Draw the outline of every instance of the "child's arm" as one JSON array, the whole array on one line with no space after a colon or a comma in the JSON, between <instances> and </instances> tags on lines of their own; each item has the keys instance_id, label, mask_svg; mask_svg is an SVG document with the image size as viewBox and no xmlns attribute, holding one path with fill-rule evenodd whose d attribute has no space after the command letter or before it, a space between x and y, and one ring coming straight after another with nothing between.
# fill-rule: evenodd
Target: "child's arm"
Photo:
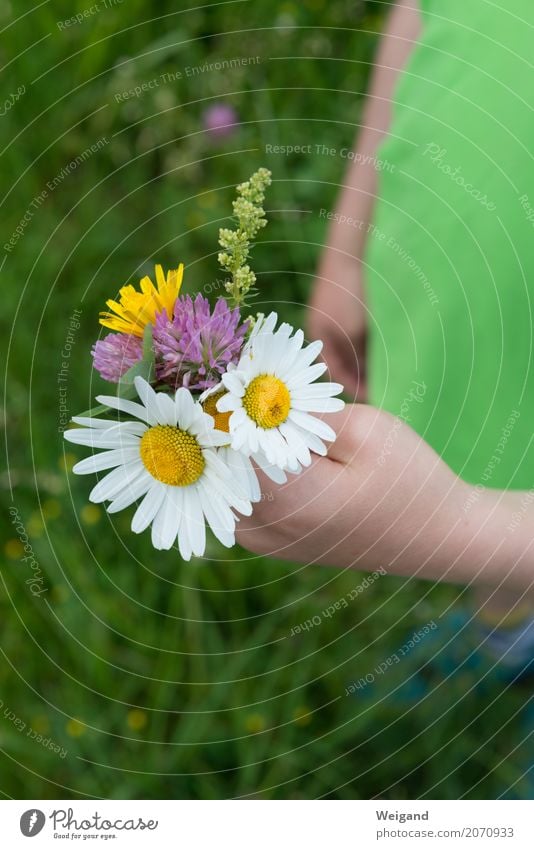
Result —
<instances>
[{"instance_id":1,"label":"child's arm","mask_svg":"<svg viewBox=\"0 0 534 849\"><path fill-rule=\"evenodd\" d=\"M416 0L400 0L391 12L378 53L355 147L355 157L347 171L335 212L336 218L331 220L326 247L322 254L309 315L309 336L324 341L323 356L330 369L331 378L344 384L348 393L366 401L365 365L366 312L363 295L361 262L377 188L376 151L390 125L392 94L398 77L407 60L419 32L419 17ZM347 218L358 223L346 224Z\"/></svg>"},{"instance_id":2,"label":"child's arm","mask_svg":"<svg viewBox=\"0 0 534 849\"><path fill-rule=\"evenodd\" d=\"M326 417L338 433L338 439L330 448L328 458L316 457L309 468L280 488L262 478L263 501L255 506L253 516L239 521L238 542L253 551L296 561L371 570L381 567L392 573L469 584L476 583L525 589L534 584L534 493L478 489L458 478L439 457L409 426L387 413L365 405L349 405L343 412Z\"/></svg>"}]
</instances>

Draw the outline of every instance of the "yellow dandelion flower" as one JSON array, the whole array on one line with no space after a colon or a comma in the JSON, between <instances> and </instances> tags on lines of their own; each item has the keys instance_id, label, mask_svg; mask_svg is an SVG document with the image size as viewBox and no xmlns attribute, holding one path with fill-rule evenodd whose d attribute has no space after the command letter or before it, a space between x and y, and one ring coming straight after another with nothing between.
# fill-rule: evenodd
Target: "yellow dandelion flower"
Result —
<instances>
[{"instance_id":1,"label":"yellow dandelion flower","mask_svg":"<svg viewBox=\"0 0 534 849\"><path fill-rule=\"evenodd\" d=\"M108 300L106 304L112 312L100 312L100 324L115 331L142 337L146 325L155 321L156 314L164 310L172 317L174 304L181 288L184 267L182 263L177 269L168 271L165 276L161 265L155 265L156 287L147 275L140 282L141 291L137 291L131 284L121 288L119 294L119 302Z\"/></svg>"},{"instance_id":2,"label":"yellow dandelion flower","mask_svg":"<svg viewBox=\"0 0 534 849\"><path fill-rule=\"evenodd\" d=\"M38 734L45 734L49 732L50 728L49 721L46 715L41 714L36 716L32 719L31 726Z\"/></svg>"},{"instance_id":3,"label":"yellow dandelion flower","mask_svg":"<svg viewBox=\"0 0 534 849\"><path fill-rule=\"evenodd\" d=\"M52 588L51 597L53 601L59 603L63 603L67 601L70 597L70 593L68 589L65 585L57 585Z\"/></svg>"},{"instance_id":4,"label":"yellow dandelion flower","mask_svg":"<svg viewBox=\"0 0 534 849\"><path fill-rule=\"evenodd\" d=\"M127 717L127 723L128 727L134 731L140 731L146 726L147 722L147 716L145 712L141 710L137 709L133 709L128 712Z\"/></svg>"},{"instance_id":5,"label":"yellow dandelion flower","mask_svg":"<svg viewBox=\"0 0 534 849\"><path fill-rule=\"evenodd\" d=\"M86 727L84 723L77 719L70 719L66 725L66 730L68 735L75 738L82 736L86 732Z\"/></svg>"},{"instance_id":6,"label":"yellow dandelion flower","mask_svg":"<svg viewBox=\"0 0 534 849\"><path fill-rule=\"evenodd\" d=\"M69 452L65 452L64 455L58 458L58 462L59 468L65 471L70 472L72 468L78 459L75 454Z\"/></svg>"},{"instance_id":7,"label":"yellow dandelion flower","mask_svg":"<svg viewBox=\"0 0 534 849\"><path fill-rule=\"evenodd\" d=\"M43 534L44 528L41 516L37 511L33 511L28 521L27 527L27 531L30 536L34 537L38 537Z\"/></svg>"},{"instance_id":8,"label":"yellow dandelion flower","mask_svg":"<svg viewBox=\"0 0 534 849\"><path fill-rule=\"evenodd\" d=\"M56 499L50 498L45 500L42 507L44 515L46 519L54 519L58 518L61 514L61 503Z\"/></svg>"},{"instance_id":9,"label":"yellow dandelion flower","mask_svg":"<svg viewBox=\"0 0 534 849\"><path fill-rule=\"evenodd\" d=\"M204 208L212 208L216 205L217 201L217 195L213 192L208 192L208 193L201 195L197 199L197 203L199 207Z\"/></svg>"},{"instance_id":10,"label":"yellow dandelion flower","mask_svg":"<svg viewBox=\"0 0 534 849\"><path fill-rule=\"evenodd\" d=\"M10 559L17 560L23 555L24 551L24 547L20 540L14 538L6 541L4 549L7 557Z\"/></svg>"},{"instance_id":11,"label":"yellow dandelion flower","mask_svg":"<svg viewBox=\"0 0 534 849\"><path fill-rule=\"evenodd\" d=\"M94 504L86 504L80 511L80 516L82 523L89 526L97 524L100 521L102 514L101 508Z\"/></svg>"},{"instance_id":12,"label":"yellow dandelion flower","mask_svg":"<svg viewBox=\"0 0 534 849\"><path fill-rule=\"evenodd\" d=\"M301 726L305 726L309 725L312 721L312 716L308 708L304 706L299 706L294 710L293 715L293 720L295 724Z\"/></svg>"},{"instance_id":13,"label":"yellow dandelion flower","mask_svg":"<svg viewBox=\"0 0 534 849\"><path fill-rule=\"evenodd\" d=\"M264 717L260 714L256 713L252 713L247 716L244 723L246 731L250 734L261 733L266 727L266 722Z\"/></svg>"}]
</instances>

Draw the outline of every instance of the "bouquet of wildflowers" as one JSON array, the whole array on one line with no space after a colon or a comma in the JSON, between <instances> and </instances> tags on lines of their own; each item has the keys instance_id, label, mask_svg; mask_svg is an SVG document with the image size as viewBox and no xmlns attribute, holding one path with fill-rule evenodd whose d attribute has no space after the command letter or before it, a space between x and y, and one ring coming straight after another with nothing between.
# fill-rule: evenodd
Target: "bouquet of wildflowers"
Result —
<instances>
[{"instance_id":1,"label":"bouquet of wildflowers","mask_svg":"<svg viewBox=\"0 0 534 849\"><path fill-rule=\"evenodd\" d=\"M226 275L225 294L212 306L203 295L180 295L184 265L165 273L159 264L155 269L155 285L148 276L140 281L139 290L130 284L120 289L118 301L107 300L108 311L101 313L100 324L112 331L94 344L92 351L94 369L115 387L111 394L97 397L100 406L72 419L78 427L65 431L67 441L99 450L73 467L77 474L104 473L88 497L94 502L109 502L107 510L113 514L138 502L130 525L137 534L149 528L155 549L169 549L177 542L181 556L187 560L205 553L206 524L223 545L232 547L238 514L249 516L261 495L256 470L257 466L275 483L285 483L287 472L296 474L311 462L311 451L324 456L327 442L336 439L331 427L311 413L332 412L342 409L341 384L317 381L327 367L315 361L321 349L321 341L305 346L303 332L278 321L277 314L242 317L249 299L254 293L256 278L248 263L252 242L267 222L262 204L272 176L263 167L238 188L233 207L237 228L219 230L219 262Z\"/></svg>"}]
</instances>

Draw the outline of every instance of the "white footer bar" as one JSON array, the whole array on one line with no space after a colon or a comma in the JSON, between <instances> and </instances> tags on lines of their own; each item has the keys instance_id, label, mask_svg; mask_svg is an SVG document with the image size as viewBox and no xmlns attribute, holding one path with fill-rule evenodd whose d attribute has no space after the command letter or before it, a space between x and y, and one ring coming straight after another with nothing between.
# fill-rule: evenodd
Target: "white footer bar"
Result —
<instances>
[{"instance_id":1,"label":"white footer bar","mask_svg":"<svg viewBox=\"0 0 534 849\"><path fill-rule=\"evenodd\" d=\"M112 800L54 801L7 801L0 801L0 845L6 847L31 846L36 848L71 844L101 846L185 847L189 849L318 849L367 849L372 846L405 849L437 849L448 846L477 848L485 846L530 849L534 844L532 833L534 802L498 801L431 801L427 802L385 801L265 801L261 800L211 801Z\"/></svg>"}]
</instances>

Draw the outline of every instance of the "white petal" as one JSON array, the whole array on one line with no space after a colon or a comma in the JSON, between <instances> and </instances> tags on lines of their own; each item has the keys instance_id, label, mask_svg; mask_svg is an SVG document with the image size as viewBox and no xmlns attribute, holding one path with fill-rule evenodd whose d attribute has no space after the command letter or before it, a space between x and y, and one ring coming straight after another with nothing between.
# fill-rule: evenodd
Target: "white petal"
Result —
<instances>
[{"instance_id":1,"label":"white petal","mask_svg":"<svg viewBox=\"0 0 534 849\"><path fill-rule=\"evenodd\" d=\"M129 435L133 435L141 437L149 428L148 424L138 421L122 421L106 431L107 434L118 433Z\"/></svg>"},{"instance_id":2,"label":"white petal","mask_svg":"<svg viewBox=\"0 0 534 849\"><path fill-rule=\"evenodd\" d=\"M107 429L117 422L106 419L100 419L91 417L79 416L73 416L72 419L73 422L80 425L84 427L91 427L95 429Z\"/></svg>"},{"instance_id":3,"label":"white petal","mask_svg":"<svg viewBox=\"0 0 534 849\"><path fill-rule=\"evenodd\" d=\"M293 332L293 326L286 322L283 322L274 333L273 336L276 340L278 345L280 343L284 344L290 337Z\"/></svg>"},{"instance_id":4,"label":"white petal","mask_svg":"<svg viewBox=\"0 0 534 849\"><path fill-rule=\"evenodd\" d=\"M150 418L151 423L159 423L160 414L156 396L156 393L146 380L139 376L134 378L134 384L139 397L143 403Z\"/></svg>"},{"instance_id":5,"label":"white petal","mask_svg":"<svg viewBox=\"0 0 534 849\"><path fill-rule=\"evenodd\" d=\"M228 482L222 480L210 469L206 469L204 477L206 484L215 491L211 496L217 498L217 493L224 498L229 505L237 510L242 514L248 516L252 514L252 506L249 500L241 497L233 483L233 478Z\"/></svg>"},{"instance_id":6,"label":"white petal","mask_svg":"<svg viewBox=\"0 0 534 849\"><path fill-rule=\"evenodd\" d=\"M159 412L159 422L172 426L176 426L177 422L177 410L174 398L172 398L167 394L163 392L158 392L156 395Z\"/></svg>"},{"instance_id":7,"label":"white petal","mask_svg":"<svg viewBox=\"0 0 534 849\"><path fill-rule=\"evenodd\" d=\"M204 447L220 447L229 444L230 440L229 434L224 431L213 429L213 430L199 434L199 443Z\"/></svg>"},{"instance_id":8,"label":"white petal","mask_svg":"<svg viewBox=\"0 0 534 849\"><path fill-rule=\"evenodd\" d=\"M288 457L288 461L287 465L286 470L293 474L297 474L301 471L301 467L298 461L294 455Z\"/></svg>"},{"instance_id":9,"label":"white petal","mask_svg":"<svg viewBox=\"0 0 534 849\"><path fill-rule=\"evenodd\" d=\"M236 427L247 422L248 420L248 416L244 408L240 407L234 411L232 417L234 427Z\"/></svg>"},{"instance_id":10,"label":"white petal","mask_svg":"<svg viewBox=\"0 0 534 849\"><path fill-rule=\"evenodd\" d=\"M242 383L236 375L236 373L230 373L226 372L222 377L222 381L225 387L234 395L238 397L242 397L245 391L244 387Z\"/></svg>"},{"instance_id":11,"label":"white petal","mask_svg":"<svg viewBox=\"0 0 534 849\"><path fill-rule=\"evenodd\" d=\"M196 408L195 403L190 391L186 387L181 387L176 391L175 400L178 415L177 420L180 428L187 430L196 419Z\"/></svg>"},{"instance_id":12,"label":"white petal","mask_svg":"<svg viewBox=\"0 0 534 849\"><path fill-rule=\"evenodd\" d=\"M323 347L322 341L318 340L311 343L300 351L296 359L295 368L299 370L311 364L317 357L320 353Z\"/></svg>"},{"instance_id":13,"label":"white petal","mask_svg":"<svg viewBox=\"0 0 534 849\"><path fill-rule=\"evenodd\" d=\"M71 443L81 445L88 446L93 448L112 449L124 447L125 448L139 446L140 439L134 435L125 434L119 431L102 431L83 428L78 428L64 432L64 438Z\"/></svg>"},{"instance_id":14,"label":"white petal","mask_svg":"<svg viewBox=\"0 0 534 849\"><path fill-rule=\"evenodd\" d=\"M148 474L142 462L139 460L118 467L109 473L97 483L89 495L89 500L96 504L106 500L112 500L123 490L136 480L139 476Z\"/></svg>"},{"instance_id":15,"label":"white petal","mask_svg":"<svg viewBox=\"0 0 534 849\"><path fill-rule=\"evenodd\" d=\"M279 426L280 432L284 436L294 455L299 462L304 466L310 465L311 461L310 453L307 445L303 438L300 435L296 426L291 422L286 421Z\"/></svg>"},{"instance_id":16,"label":"white petal","mask_svg":"<svg viewBox=\"0 0 534 849\"><path fill-rule=\"evenodd\" d=\"M178 535L178 546L180 554L183 560L190 561L193 552L187 523L183 515Z\"/></svg>"},{"instance_id":17,"label":"white petal","mask_svg":"<svg viewBox=\"0 0 534 849\"><path fill-rule=\"evenodd\" d=\"M327 371L327 367L326 363L321 362L297 371L295 369L288 377L286 383L290 391L297 391L301 388L306 386L319 378Z\"/></svg>"},{"instance_id":18,"label":"white petal","mask_svg":"<svg viewBox=\"0 0 534 849\"><path fill-rule=\"evenodd\" d=\"M82 460L75 464L72 471L77 474L88 474L110 469L137 459L139 456L139 449L135 446L134 448L118 449L113 449L96 454Z\"/></svg>"},{"instance_id":19,"label":"white petal","mask_svg":"<svg viewBox=\"0 0 534 849\"><path fill-rule=\"evenodd\" d=\"M193 486L184 489L184 499L183 504L184 516L182 526L186 524L192 552L195 556L202 557L205 551L206 539L204 516L197 487Z\"/></svg>"},{"instance_id":20,"label":"white petal","mask_svg":"<svg viewBox=\"0 0 534 849\"><path fill-rule=\"evenodd\" d=\"M278 467L270 463L262 452L259 452L251 456L258 466L259 466L269 479L278 484L283 484L287 482L287 477L284 471Z\"/></svg>"},{"instance_id":21,"label":"white petal","mask_svg":"<svg viewBox=\"0 0 534 849\"><path fill-rule=\"evenodd\" d=\"M323 421L298 410L291 410L289 414L289 419L302 428L328 441L335 441L336 435L333 429Z\"/></svg>"},{"instance_id":22,"label":"white petal","mask_svg":"<svg viewBox=\"0 0 534 849\"><path fill-rule=\"evenodd\" d=\"M256 322L243 349L242 359L249 354L254 341L259 334L265 332L272 333L276 325L277 319L277 315L275 312L271 312L266 318L262 313L257 317Z\"/></svg>"},{"instance_id":23,"label":"white petal","mask_svg":"<svg viewBox=\"0 0 534 849\"><path fill-rule=\"evenodd\" d=\"M134 533L140 533L146 529L150 524L159 510L165 497L166 491L165 485L158 481L154 480L142 501L138 507L132 519L131 528Z\"/></svg>"},{"instance_id":24,"label":"white petal","mask_svg":"<svg viewBox=\"0 0 534 849\"><path fill-rule=\"evenodd\" d=\"M259 441L260 433L262 432L260 428L253 426L248 429L248 444L249 450L247 453L253 452L258 450L259 446Z\"/></svg>"},{"instance_id":25,"label":"white petal","mask_svg":"<svg viewBox=\"0 0 534 849\"><path fill-rule=\"evenodd\" d=\"M263 317L259 323L254 327L250 337L254 336L254 331L257 331L257 334L262 333L272 333L277 323L278 317L276 312L272 311L267 317Z\"/></svg>"},{"instance_id":26,"label":"white petal","mask_svg":"<svg viewBox=\"0 0 534 849\"><path fill-rule=\"evenodd\" d=\"M206 389L202 393L199 397L199 401L202 403L203 402L212 395L222 391L224 391L224 386L221 382L213 387Z\"/></svg>"},{"instance_id":27,"label":"white petal","mask_svg":"<svg viewBox=\"0 0 534 849\"><path fill-rule=\"evenodd\" d=\"M336 398L314 398L303 400L291 398L292 409L311 412L319 412L332 413L340 411L344 408L345 404L343 400Z\"/></svg>"},{"instance_id":28,"label":"white petal","mask_svg":"<svg viewBox=\"0 0 534 849\"><path fill-rule=\"evenodd\" d=\"M147 471L145 475L141 475L124 489L111 503L107 508L107 513L116 513L130 506L135 501L144 496L151 486L152 479Z\"/></svg>"},{"instance_id":29,"label":"white petal","mask_svg":"<svg viewBox=\"0 0 534 849\"><path fill-rule=\"evenodd\" d=\"M294 336L289 342L282 352L276 367L277 375L284 379L290 373L299 352L301 350L304 339L304 335L302 330L297 330Z\"/></svg>"},{"instance_id":30,"label":"white petal","mask_svg":"<svg viewBox=\"0 0 534 849\"><path fill-rule=\"evenodd\" d=\"M163 502L152 523L152 532L151 536L153 546L159 550L167 550L171 548L176 538L179 529L181 516L179 510L177 510L177 487L173 487L167 486Z\"/></svg>"},{"instance_id":31,"label":"white petal","mask_svg":"<svg viewBox=\"0 0 534 849\"><path fill-rule=\"evenodd\" d=\"M121 398L117 396L105 396L103 395L96 398L99 403L109 407L134 416L141 420L151 424L156 424L156 419L148 413L146 407L133 401Z\"/></svg>"},{"instance_id":32,"label":"white petal","mask_svg":"<svg viewBox=\"0 0 534 849\"><path fill-rule=\"evenodd\" d=\"M216 402L217 410L222 413L235 411L243 407L240 398L234 396L228 393L222 397Z\"/></svg>"},{"instance_id":33,"label":"white petal","mask_svg":"<svg viewBox=\"0 0 534 849\"><path fill-rule=\"evenodd\" d=\"M276 340L274 335L266 334L258 337L255 341L252 350L253 354L252 369L249 370L251 374L258 374L261 372L272 373L274 369L274 364L278 358L279 350L276 345Z\"/></svg>"},{"instance_id":34,"label":"white petal","mask_svg":"<svg viewBox=\"0 0 534 849\"><path fill-rule=\"evenodd\" d=\"M268 459L275 465L281 468L285 468L291 457L295 457L295 452L292 446L284 438L281 433L276 427L267 431L261 432L261 438L263 449Z\"/></svg>"},{"instance_id":35,"label":"white petal","mask_svg":"<svg viewBox=\"0 0 534 849\"><path fill-rule=\"evenodd\" d=\"M201 406L199 404L194 410L192 419L187 429L190 434L197 435L204 435L212 433L214 430L214 420L212 416L202 410Z\"/></svg>"},{"instance_id":36,"label":"white petal","mask_svg":"<svg viewBox=\"0 0 534 849\"><path fill-rule=\"evenodd\" d=\"M205 461L208 468L210 468L218 475L224 479L231 479L232 475L230 469L221 456L214 451L204 450L203 455Z\"/></svg>"},{"instance_id":37,"label":"white petal","mask_svg":"<svg viewBox=\"0 0 534 849\"><path fill-rule=\"evenodd\" d=\"M327 455L327 449L323 442L315 434L294 425L309 448L312 451L322 456Z\"/></svg>"},{"instance_id":38,"label":"white petal","mask_svg":"<svg viewBox=\"0 0 534 849\"><path fill-rule=\"evenodd\" d=\"M343 385L339 383L325 382L310 384L303 385L293 391L291 394L292 399L300 399L323 398L339 395L343 390Z\"/></svg>"},{"instance_id":39,"label":"white petal","mask_svg":"<svg viewBox=\"0 0 534 849\"><path fill-rule=\"evenodd\" d=\"M221 457L230 470L232 474L237 482L245 497L254 502L258 502L261 498L261 492L256 473L253 466L248 457L239 452L234 451L232 448L228 447L220 450Z\"/></svg>"},{"instance_id":40,"label":"white petal","mask_svg":"<svg viewBox=\"0 0 534 849\"><path fill-rule=\"evenodd\" d=\"M215 506L217 502L209 488L202 481L199 482L198 491L203 512L210 527L217 539L224 545L231 548L235 543L235 518L227 505L222 504L219 508Z\"/></svg>"},{"instance_id":41,"label":"white petal","mask_svg":"<svg viewBox=\"0 0 534 849\"><path fill-rule=\"evenodd\" d=\"M233 415L229 421L232 440L232 448L237 451L243 450L247 453L251 453L250 445L253 440L257 442L257 436L255 436L256 426L252 421L248 420L244 423L240 425L234 430L233 423Z\"/></svg>"}]
</instances>

